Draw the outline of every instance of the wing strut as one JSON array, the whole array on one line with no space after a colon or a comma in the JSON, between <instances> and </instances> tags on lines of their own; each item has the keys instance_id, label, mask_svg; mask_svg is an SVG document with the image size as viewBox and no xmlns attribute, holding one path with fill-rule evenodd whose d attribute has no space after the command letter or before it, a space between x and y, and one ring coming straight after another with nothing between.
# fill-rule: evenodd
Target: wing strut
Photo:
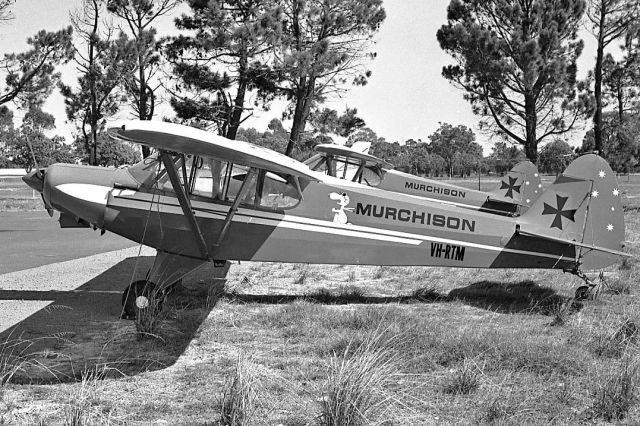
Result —
<instances>
[{"instance_id":1,"label":"wing strut","mask_svg":"<svg viewBox=\"0 0 640 426\"><path fill-rule=\"evenodd\" d=\"M176 166L171 157L166 151L160 149L160 156L164 164L168 176L179 201L184 214L188 221L197 243L198 243L202 256L212 262L212 259L201 231L198 225L192 208L189 199L186 194L183 186L180 182L176 168Z\"/></svg>"},{"instance_id":2,"label":"wing strut","mask_svg":"<svg viewBox=\"0 0 640 426\"><path fill-rule=\"evenodd\" d=\"M247 174L246 174L241 187L225 219L225 222L216 242L213 247L218 247L221 243L227 232L233 218L238 209L238 207L241 201L245 196L255 175L256 175L257 169L252 167Z\"/></svg>"}]
</instances>

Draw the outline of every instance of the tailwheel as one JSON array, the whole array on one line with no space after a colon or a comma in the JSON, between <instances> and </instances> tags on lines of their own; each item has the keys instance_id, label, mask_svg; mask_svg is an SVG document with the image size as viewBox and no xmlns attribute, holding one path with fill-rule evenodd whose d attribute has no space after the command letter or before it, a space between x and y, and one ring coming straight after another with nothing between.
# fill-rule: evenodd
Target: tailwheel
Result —
<instances>
[{"instance_id":1,"label":"tailwheel","mask_svg":"<svg viewBox=\"0 0 640 426\"><path fill-rule=\"evenodd\" d=\"M122 297L122 310L121 319L135 319L138 313L143 313L150 309L160 311L162 307L162 303L164 298L162 293L157 291L155 283L145 280L139 280L130 284L124 291Z\"/></svg>"},{"instance_id":2,"label":"tailwheel","mask_svg":"<svg viewBox=\"0 0 640 426\"><path fill-rule=\"evenodd\" d=\"M588 286L584 285L586 286L581 286L576 289L575 292L575 299L579 301L588 300L592 298L591 290L592 288Z\"/></svg>"},{"instance_id":3,"label":"tailwheel","mask_svg":"<svg viewBox=\"0 0 640 426\"><path fill-rule=\"evenodd\" d=\"M586 274L577 267L570 270L565 270L565 272L569 272L575 275L584 281L586 285L578 287L575 291L575 299L579 301L588 300L595 300L602 290L602 286L604 282L603 276L604 275L600 274L600 284L596 283L589 278Z\"/></svg>"}]
</instances>

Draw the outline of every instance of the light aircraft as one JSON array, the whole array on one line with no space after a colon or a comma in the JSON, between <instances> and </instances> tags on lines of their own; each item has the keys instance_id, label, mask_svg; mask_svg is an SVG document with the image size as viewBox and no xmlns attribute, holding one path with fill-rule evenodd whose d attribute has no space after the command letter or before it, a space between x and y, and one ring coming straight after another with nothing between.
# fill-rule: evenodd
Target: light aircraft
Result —
<instances>
[{"instance_id":1,"label":"light aircraft","mask_svg":"<svg viewBox=\"0 0 640 426\"><path fill-rule=\"evenodd\" d=\"M503 177L497 187L488 192L470 189L454 185L441 181L424 178L394 170L391 164L368 153L369 144L365 142L357 142L351 147L332 144L320 144L315 147L317 154L304 161L312 170L343 179L364 184L381 189L418 196L431 201L442 201L450 204L502 215L519 215L528 209L543 192L541 180L535 165L529 161L520 161Z\"/></svg>"},{"instance_id":2,"label":"light aircraft","mask_svg":"<svg viewBox=\"0 0 640 426\"><path fill-rule=\"evenodd\" d=\"M498 215L364 185L313 171L302 163L268 149L239 141L232 141L195 128L157 121L129 121L109 129L109 133L119 140L152 146L158 153L125 170L57 163L24 177L25 182L42 193L46 208L60 210L62 226L90 226L115 233L158 250L147 280L132 282L123 293L124 312L132 314L149 306L149 296L160 294L184 275L209 261L222 266L223 260L378 265L414 265L477 268L554 268L582 275L583 270L606 268L623 256L624 223L620 195L614 174L605 160L591 153L575 160L523 215L516 217ZM582 286L578 295L583 296L590 287Z\"/></svg>"}]
</instances>

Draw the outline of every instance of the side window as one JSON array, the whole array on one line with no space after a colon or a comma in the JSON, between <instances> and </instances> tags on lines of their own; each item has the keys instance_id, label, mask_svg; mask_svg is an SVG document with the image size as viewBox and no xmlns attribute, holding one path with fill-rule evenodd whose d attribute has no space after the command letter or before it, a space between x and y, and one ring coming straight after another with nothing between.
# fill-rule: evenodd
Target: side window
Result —
<instances>
[{"instance_id":1,"label":"side window","mask_svg":"<svg viewBox=\"0 0 640 426\"><path fill-rule=\"evenodd\" d=\"M157 180L153 186L163 191L174 192L172 184L164 166L163 162L158 160L160 165L160 169L157 175ZM181 169L182 167L182 159L180 158L175 161L175 162L178 173L178 178L183 185L183 177ZM191 158L187 158L187 175L189 175L191 168Z\"/></svg>"},{"instance_id":2,"label":"side window","mask_svg":"<svg viewBox=\"0 0 640 426\"><path fill-rule=\"evenodd\" d=\"M382 174L380 170L373 167L369 166L363 168L361 179L361 183L374 187L379 185L382 180Z\"/></svg>"},{"instance_id":3,"label":"side window","mask_svg":"<svg viewBox=\"0 0 640 426\"><path fill-rule=\"evenodd\" d=\"M185 171L182 170L182 158L178 158L175 162L180 183L183 184L185 172L189 183L189 192L191 197L197 199L210 199L230 202L234 202L238 196L245 180L248 176L250 168L246 166L219 161L213 158L201 157L196 157L194 162L193 157L187 157ZM288 175L282 175L264 170L257 170L250 178L246 192L241 200L241 204L252 207L256 206L277 210L290 208L296 206L300 200L300 194L294 179ZM174 192L172 184L166 171L163 167L158 171L154 187L163 191Z\"/></svg>"},{"instance_id":4,"label":"side window","mask_svg":"<svg viewBox=\"0 0 640 426\"><path fill-rule=\"evenodd\" d=\"M250 169L249 167L235 164L227 164L224 169L225 175L225 180L223 184L223 188L224 200L232 202L236 200L245 179L246 179ZM240 203L253 205L255 197L256 191L257 174L254 174L250 183L249 184L249 188Z\"/></svg>"},{"instance_id":5,"label":"side window","mask_svg":"<svg viewBox=\"0 0 640 426\"><path fill-rule=\"evenodd\" d=\"M311 170L320 172L326 174L327 174L327 169L328 169L326 156L321 155L319 156L317 155L318 158L311 158L306 162L305 162L309 167Z\"/></svg>"},{"instance_id":6,"label":"side window","mask_svg":"<svg viewBox=\"0 0 640 426\"><path fill-rule=\"evenodd\" d=\"M226 164L216 160L208 158L202 158L202 160L195 172L195 178L192 189L192 194L198 196L216 199L222 199L222 186Z\"/></svg>"},{"instance_id":7,"label":"side window","mask_svg":"<svg viewBox=\"0 0 640 426\"><path fill-rule=\"evenodd\" d=\"M262 192L259 206L272 209L285 209L294 207L300 202L300 196L297 187L290 176L284 176L270 172L265 172L262 188Z\"/></svg>"}]
</instances>

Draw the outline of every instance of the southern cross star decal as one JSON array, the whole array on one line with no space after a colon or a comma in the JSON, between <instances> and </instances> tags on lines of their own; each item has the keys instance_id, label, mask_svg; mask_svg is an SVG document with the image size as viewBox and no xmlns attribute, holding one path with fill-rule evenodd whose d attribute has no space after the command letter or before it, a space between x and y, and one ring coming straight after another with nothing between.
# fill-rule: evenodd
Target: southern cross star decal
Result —
<instances>
[{"instance_id":1,"label":"southern cross star decal","mask_svg":"<svg viewBox=\"0 0 640 426\"><path fill-rule=\"evenodd\" d=\"M576 209L570 210L563 210L564 207L569 197L563 197L557 194L556 193L557 207L553 207L546 203L544 203L542 215L547 215L551 214L555 215L554 219L551 225L551 228L555 227L562 230L562 217L565 217L575 223L575 215Z\"/></svg>"},{"instance_id":2,"label":"southern cross star decal","mask_svg":"<svg viewBox=\"0 0 640 426\"><path fill-rule=\"evenodd\" d=\"M509 176L508 178L509 182L501 181L501 188L499 189L507 189L507 191L505 195L506 197L513 198L513 191L520 193L520 189L522 185L515 185L516 181L517 183L518 178L514 178Z\"/></svg>"}]
</instances>

